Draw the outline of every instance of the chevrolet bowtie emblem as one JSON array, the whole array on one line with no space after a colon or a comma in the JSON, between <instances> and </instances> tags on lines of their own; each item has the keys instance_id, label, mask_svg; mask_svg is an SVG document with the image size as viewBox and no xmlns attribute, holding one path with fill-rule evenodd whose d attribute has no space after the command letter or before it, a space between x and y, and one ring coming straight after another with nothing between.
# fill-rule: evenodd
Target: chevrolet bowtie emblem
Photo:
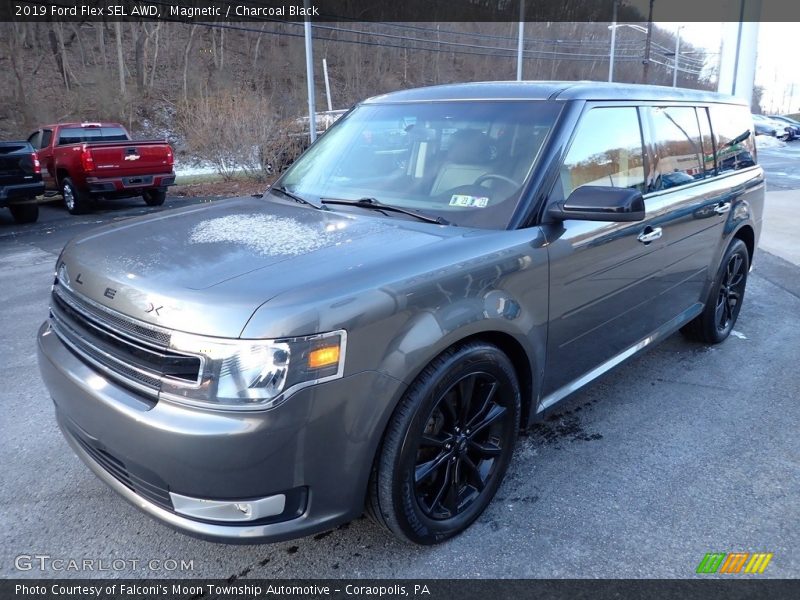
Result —
<instances>
[{"instance_id":1,"label":"chevrolet bowtie emblem","mask_svg":"<svg viewBox=\"0 0 800 600\"><path fill-rule=\"evenodd\" d=\"M152 303L148 303L148 308L144 311L147 313L155 312L159 317L160 315L159 311L164 307L162 306L157 306L157 307L153 304Z\"/></svg>"}]
</instances>

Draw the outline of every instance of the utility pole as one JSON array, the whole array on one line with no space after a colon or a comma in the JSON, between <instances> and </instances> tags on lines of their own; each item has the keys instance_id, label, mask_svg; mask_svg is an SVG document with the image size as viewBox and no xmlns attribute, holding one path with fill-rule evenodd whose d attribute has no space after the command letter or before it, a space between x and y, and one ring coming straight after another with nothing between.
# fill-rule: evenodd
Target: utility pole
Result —
<instances>
[{"instance_id":1,"label":"utility pole","mask_svg":"<svg viewBox=\"0 0 800 600\"><path fill-rule=\"evenodd\" d=\"M653 24L653 12L654 0L649 0L649 8L646 41L645 56L643 64L643 83L645 84L649 83L649 71L651 51L651 43Z\"/></svg>"},{"instance_id":2,"label":"utility pole","mask_svg":"<svg viewBox=\"0 0 800 600\"><path fill-rule=\"evenodd\" d=\"M517 68L516 81L522 81L523 65L523 53L524 31L524 8L525 0L520 0L520 15L518 37L517 62Z\"/></svg>"},{"instance_id":3,"label":"utility pole","mask_svg":"<svg viewBox=\"0 0 800 600\"><path fill-rule=\"evenodd\" d=\"M314 80L313 57L312 32L310 16L305 16L304 23L305 50L308 102L310 138L312 144L316 139L315 92ZM306 9L306 15L310 14L309 4L311 0L304 0L304 4Z\"/></svg>"},{"instance_id":4,"label":"utility pole","mask_svg":"<svg viewBox=\"0 0 800 600\"><path fill-rule=\"evenodd\" d=\"M612 18L611 35L611 41L609 59L608 81L613 82L614 65L617 22L617 18L618 0L614 0L612 7L613 14Z\"/></svg>"},{"instance_id":5,"label":"utility pole","mask_svg":"<svg viewBox=\"0 0 800 600\"><path fill-rule=\"evenodd\" d=\"M677 87L677 82L678 66L680 47L681 32L682 26L678 26L676 33L676 37L675 52L674 60L673 79L672 86L673 88Z\"/></svg>"},{"instance_id":6,"label":"utility pole","mask_svg":"<svg viewBox=\"0 0 800 600\"><path fill-rule=\"evenodd\" d=\"M327 102L328 111L330 112L333 110L332 105L330 87L328 71L327 63L327 59L323 57L323 69L325 86Z\"/></svg>"}]
</instances>

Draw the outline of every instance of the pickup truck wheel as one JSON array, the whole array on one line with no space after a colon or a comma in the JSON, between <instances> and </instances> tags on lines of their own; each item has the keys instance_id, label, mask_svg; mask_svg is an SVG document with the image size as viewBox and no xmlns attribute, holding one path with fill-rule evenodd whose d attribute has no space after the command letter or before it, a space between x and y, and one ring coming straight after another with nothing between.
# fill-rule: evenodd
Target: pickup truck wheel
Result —
<instances>
[{"instance_id":1,"label":"pickup truck wheel","mask_svg":"<svg viewBox=\"0 0 800 600\"><path fill-rule=\"evenodd\" d=\"M39 212L38 204L34 203L28 203L26 204L13 204L9 206L10 211L16 223L23 224L36 222L38 218Z\"/></svg>"},{"instance_id":2,"label":"pickup truck wheel","mask_svg":"<svg viewBox=\"0 0 800 600\"><path fill-rule=\"evenodd\" d=\"M688 338L704 343L716 344L725 340L733 330L743 302L749 267L749 253L743 241L735 238L726 251L724 255L708 295L703 312L680 330Z\"/></svg>"},{"instance_id":3,"label":"pickup truck wheel","mask_svg":"<svg viewBox=\"0 0 800 600\"><path fill-rule=\"evenodd\" d=\"M62 193L65 205L70 214L77 215L87 212L89 208L89 200L75 185L70 178L65 178L62 183Z\"/></svg>"},{"instance_id":4,"label":"pickup truck wheel","mask_svg":"<svg viewBox=\"0 0 800 600\"><path fill-rule=\"evenodd\" d=\"M143 195L145 202L148 206L160 206L164 204L166 197L166 190L148 190L143 193Z\"/></svg>"},{"instance_id":5,"label":"pickup truck wheel","mask_svg":"<svg viewBox=\"0 0 800 600\"><path fill-rule=\"evenodd\" d=\"M462 532L483 512L494 496L511 460L520 422L521 396L517 377L509 358L495 346L478 341L450 349L435 359L413 383L396 409L388 426L372 470L367 501L367 511L375 521L402 539L419 544L439 543Z\"/></svg>"}]
</instances>

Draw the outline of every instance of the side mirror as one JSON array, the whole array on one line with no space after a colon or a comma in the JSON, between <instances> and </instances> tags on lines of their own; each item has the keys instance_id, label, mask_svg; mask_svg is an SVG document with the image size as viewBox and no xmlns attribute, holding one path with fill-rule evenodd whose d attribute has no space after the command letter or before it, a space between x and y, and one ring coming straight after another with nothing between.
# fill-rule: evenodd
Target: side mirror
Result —
<instances>
[{"instance_id":1,"label":"side mirror","mask_svg":"<svg viewBox=\"0 0 800 600\"><path fill-rule=\"evenodd\" d=\"M583 186L574 190L563 204L553 204L547 211L547 216L554 220L561 221L571 219L577 220L625 222L642 221L645 217L645 205L643 197L640 191L629 188L598 186Z\"/></svg>"}]
</instances>

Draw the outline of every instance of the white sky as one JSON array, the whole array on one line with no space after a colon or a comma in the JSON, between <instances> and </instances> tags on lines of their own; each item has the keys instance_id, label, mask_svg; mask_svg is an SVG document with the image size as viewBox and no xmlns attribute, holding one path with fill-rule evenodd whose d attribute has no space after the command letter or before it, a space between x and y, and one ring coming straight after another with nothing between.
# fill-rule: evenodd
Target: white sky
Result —
<instances>
[{"instance_id":1,"label":"white sky","mask_svg":"<svg viewBox=\"0 0 800 600\"><path fill-rule=\"evenodd\" d=\"M756 84L765 88L762 106L767 113L800 112L800 71L796 67L796 58L800 50L800 23L788 23L764 22L759 24L759 38L756 68ZM681 37L694 45L707 49L709 53L719 53L722 39L722 23L679 23L657 22L658 27L675 32L682 24ZM713 54L710 58L718 60L720 54Z\"/></svg>"}]
</instances>

